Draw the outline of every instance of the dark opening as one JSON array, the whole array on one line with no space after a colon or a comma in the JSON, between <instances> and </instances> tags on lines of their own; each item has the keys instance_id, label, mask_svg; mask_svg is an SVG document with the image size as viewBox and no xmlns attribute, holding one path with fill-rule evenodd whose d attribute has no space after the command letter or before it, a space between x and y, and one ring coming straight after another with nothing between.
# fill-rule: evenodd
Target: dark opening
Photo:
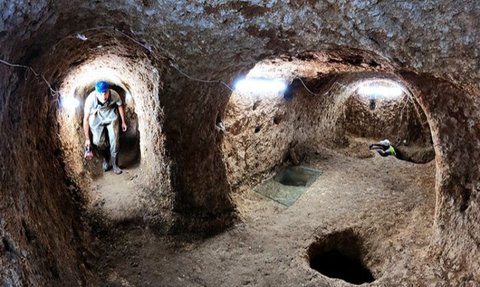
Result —
<instances>
[{"instance_id":1,"label":"dark opening","mask_svg":"<svg viewBox=\"0 0 480 287\"><path fill-rule=\"evenodd\" d=\"M374 280L373 276L369 270L363 266L358 261L343 254L339 251L335 249L318 255L310 261L310 266L324 275L328 277L342 279L353 284L359 284L373 282Z\"/></svg>"},{"instance_id":2,"label":"dark opening","mask_svg":"<svg viewBox=\"0 0 480 287\"><path fill-rule=\"evenodd\" d=\"M255 102L253 106L253 110L256 110L261 103L261 100L259 100Z\"/></svg>"},{"instance_id":3,"label":"dark opening","mask_svg":"<svg viewBox=\"0 0 480 287\"><path fill-rule=\"evenodd\" d=\"M352 230L348 230L326 235L323 239L310 245L308 252L310 267L324 275L331 278L341 279L353 284L360 284L373 282L375 279L370 271L365 265L363 261L363 256L364 251L361 244L360 239L356 236Z\"/></svg>"},{"instance_id":4,"label":"dark opening","mask_svg":"<svg viewBox=\"0 0 480 287\"><path fill-rule=\"evenodd\" d=\"M140 135L138 129L138 117L134 110L134 106L129 105L126 100L127 92L121 87L115 84L111 84L111 89L115 90L120 96L124 105L125 115L128 127L127 132L120 132L119 144L119 148L118 163L121 167L129 167L134 166L140 162ZM121 125L119 128L121 129Z\"/></svg>"},{"instance_id":5,"label":"dark opening","mask_svg":"<svg viewBox=\"0 0 480 287\"><path fill-rule=\"evenodd\" d=\"M320 174L320 171L305 167L301 166L290 166L281 171L276 175L275 174L274 180L284 185L291 186L303 186L301 187L309 186L315 181Z\"/></svg>"},{"instance_id":6,"label":"dark opening","mask_svg":"<svg viewBox=\"0 0 480 287\"><path fill-rule=\"evenodd\" d=\"M374 110L376 107L376 102L375 98L369 98L369 106L370 110Z\"/></svg>"},{"instance_id":7,"label":"dark opening","mask_svg":"<svg viewBox=\"0 0 480 287\"><path fill-rule=\"evenodd\" d=\"M28 242L32 242L35 238L35 236L33 232L24 219L21 220L24 231L26 237Z\"/></svg>"},{"instance_id":8,"label":"dark opening","mask_svg":"<svg viewBox=\"0 0 480 287\"><path fill-rule=\"evenodd\" d=\"M274 124L277 125L281 122L282 118L282 116L280 115L275 115L273 119Z\"/></svg>"},{"instance_id":9,"label":"dark opening","mask_svg":"<svg viewBox=\"0 0 480 287\"><path fill-rule=\"evenodd\" d=\"M9 242L6 238L2 238L3 248L5 252L11 252L12 250L12 248Z\"/></svg>"}]
</instances>

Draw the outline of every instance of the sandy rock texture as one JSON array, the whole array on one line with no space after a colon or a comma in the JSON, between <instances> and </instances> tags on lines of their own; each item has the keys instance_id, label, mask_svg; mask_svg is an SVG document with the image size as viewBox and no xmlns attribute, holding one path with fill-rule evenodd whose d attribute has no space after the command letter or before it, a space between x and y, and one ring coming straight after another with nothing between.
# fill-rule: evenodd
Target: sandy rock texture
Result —
<instances>
[{"instance_id":1,"label":"sandy rock texture","mask_svg":"<svg viewBox=\"0 0 480 287\"><path fill-rule=\"evenodd\" d=\"M429 127L425 115L409 90L408 85L399 77L392 74L390 65L367 54L353 54L351 50L341 52L335 52L307 54L297 58L277 59L260 63L250 71L249 78L261 73L274 77L290 79L290 85L286 93L237 92L232 95L226 109L225 124L226 131L223 151L231 185L236 186L256 175L266 172L288 160L298 164L307 152L316 152L321 146L344 149L355 143L354 137L370 138L371 143L388 138L405 153L407 159L417 162L427 162L433 159L433 152ZM357 95L360 84L373 79L384 79L403 86L405 92L396 99L378 99L374 110L370 109L368 99ZM352 59L361 60L357 65L351 65ZM418 155L412 151L419 150ZM366 142L363 147L369 147Z\"/></svg>"},{"instance_id":2,"label":"sandy rock texture","mask_svg":"<svg viewBox=\"0 0 480 287\"><path fill-rule=\"evenodd\" d=\"M30 0L12 0L0 2L0 60L0 91L0 237L0 281L6 285L42 286L47 285L95 285L95 277L86 260L92 247L89 221L84 219L83 207L88 199L87 182L92 179L82 169L79 161L71 159L81 153L81 133L78 129L78 116L65 118L60 106L58 90L65 86L70 72L80 71L99 57L106 57L120 80L114 82L130 91L135 103L140 141L140 162L145 180L138 187L144 189L146 205L145 219L168 231L219 231L232 224L236 208L231 196L237 184L253 181L249 177L262 171L275 168L287 156L294 130L299 142L311 147L307 139L325 137L322 141L341 145L346 142L337 125L340 114L318 114L317 107L327 111L341 102L339 83L348 83L357 78L349 73L387 73L404 82L422 109L428 122L435 154L436 176L436 206L429 255L433 262L424 268L439 285L474 286L480 279L478 258L480 237L480 170L476 167L480 158L479 93L479 2L467 0L455 1L287 1L139 1L123 0L113 2ZM317 94L330 94L326 101L316 101L305 92L298 93L285 105L281 99L260 102L254 111L255 101L236 101L236 95L226 86L232 86L233 80L264 60L298 58L310 52L327 53L339 65L321 75L305 75L291 71L288 77L294 90L300 90L299 76ZM247 126L244 141L231 141L233 123L229 128L229 114L250 109L251 119L240 115L239 130ZM238 162L256 155L263 159L258 165ZM327 120L323 126L312 126L308 119ZM227 133L216 127L221 120L226 123ZM270 115L260 115L264 108ZM295 114L300 109L306 116Z\"/></svg>"},{"instance_id":3,"label":"sandy rock texture","mask_svg":"<svg viewBox=\"0 0 480 287\"><path fill-rule=\"evenodd\" d=\"M321 171L321 175L292 206L287 207L249 190L236 198L243 221L222 233L199 241L179 237L169 240L141 227L130 227L116 232L114 244L105 243L106 248L101 259L101 273L110 286L124 285L141 286L324 286L352 286L343 280L326 277L310 267L310 259L325 249L335 247L344 251L349 249L372 272L375 281L365 286L428 286L428 282L435 282L434 274L423 272L422 266L424 262L429 241L435 205L434 162L427 164L415 164L390 158L385 159L378 156L365 159L352 158L322 148L317 155L310 155L304 164ZM380 171L390 176L377 176Z\"/></svg>"}]
</instances>

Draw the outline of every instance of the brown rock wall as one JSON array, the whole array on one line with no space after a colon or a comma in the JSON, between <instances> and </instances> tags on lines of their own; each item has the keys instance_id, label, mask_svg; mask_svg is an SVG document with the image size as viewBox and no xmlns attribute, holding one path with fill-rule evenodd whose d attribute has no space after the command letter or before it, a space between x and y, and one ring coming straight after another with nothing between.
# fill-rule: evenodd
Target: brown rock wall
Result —
<instances>
[{"instance_id":1,"label":"brown rock wall","mask_svg":"<svg viewBox=\"0 0 480 287\"><path fill-rule=\"evenodd\" d=\"M198 231L203 230L210 232L231 224L233 205L230 199L230 186L227 182L222 152L220 146L224 133L216 127L217 118L222 118L224 108L228 98L224 95L226 87L200 84L172 77L178 76L178 71L170 71L166 81L165 92L161 99L165 113L165 129L167 154L172 161L171 172L172 187L175 192L173 203L173 208L177 216L176 229L185 229ZM211 96L205 98L205 93Z\"/></svg>"},{"instance_id":2,"label":"brown rock wall","mask_svg":"<svg viewBox=\"0 0 480 287\"><path fill-rule=\"evenodd\" d=\"M426 113L431 127L436 157L437 172L436 177L437 199L435 222L434 242L433 249L441 263L443 280L453 282L462 282L472 284L479 281L480 277L477 256L479 252L479 246L480 238L475 230L479 229L479 184L480 176L477 163L480 155L478 150L479 136L479 127L476 123L479 116L478 90L460 88L447 81L426 75L410 73L404 73L404 77L413 83L418 83L419 101Z\"/></svg>"},{"instance_id":3,"label":"brown rock wall","mask_svg":"<svg viewBox=\"0 0 480 287\"><path fill-rule=\"evenodd\" d=\"M0 235L2 239L0 257L0 281L7 286L39 286L53 284L81 285L89 281L94 283L92 273L85 266L84 255L90 254L90 235L80 218L79 206L82 200L77 186L67 178L61 156L60 145L55 136L57 128L54 122L54 113L48 93L43 85L33 77L25 81L20 77L17 88L6 90L8 97L0 118L2 128L0 135L7 141L2 140L1 191ZM40 89L44 93L37 93ZM22 70L19 74L23 76Z\"/></svg>"},{"instance_id":4,"label":"brown rock wall","mask_svg":"<svg viewBox=\"0 0 480 287\"><path fill-rule=\"evenodd\" d=\"M248 180L253 175L267 171L283 162L288 154L289 148L295 137L295 132L293 123L296 116L296 112L292 107L292 103L285 99L282 94L262 95L255 95L234 93L231 98L226 110L225 120L226 132L223 148L229 181L235 186L243 181Z\"/></svg>"},{"instance_id":5,"label":"brown rock wall","mask_svg":"<svg viewBox=\"0 0 480 287\"><path fill-rule=\"evenodd\" d=\"M209 84L191 80L171 69L165 79L165 94L159 92L165 115L165 130L157 126L150 134L149 144L142 147L144 155L152 151L151 170L147 172L156 187L167 187L168 167L163 164L162 131L165 135L166 154L172 162L171 182L174 194L172 205L187 221L191 215L214 221L218 214L228 213L233 207L229 197L230 187L226 170L248 174L236 165L224 164L221 146L224 135L215 128L217 114L222 114L231 93L216 82L222 80L228 83L239 73L246 71L259 61L271 56L290 55L295 56L309 50L319 51L343 47L371 51L402 69L422 74L406 74L407 81L420 90L419 100L431 125L436 154L438 199L436 218L436 239L434 247L439 253L445 276L440 279L455 285L465 282L478 282L478 215L477 163L478 155L478 101L479 87L478 18L480 10L477 1L364 1L287 3L283 1L272 1L255 5L233 1L208 3L185 1L125 1L107 2L42 0L38 1L14 0L0 3L0 55L2 59L33 66L57 87L64 71L96 56L98 41L75 42L77 32L89 35L87 29L99 29L121 42L129 41L120 34L125 33L136 39L135 49L127 50L127 57L142 44L141 50L155 59L155 66L162 75L160 60L166 56L181 67L192 78L212 80ZM47 285L52 282L73 285L84 277L78 254L76 240L82 243L81 235L76 236L78 213L73 211L72 197L65 192L67 175L63 170L64 161L58 155L61 144L55 141L58 130L47 89L29 76L26 83L24 71L0 66L0 134L2 139L1 156L2 238L2 280L21 281L28 285ZM315 113L302 117L293 127L283 121L284 129L277 140L259 140L258 133L249 139L259 150L251 149L249 143L242 142L240 150L248 146L248 156L262 155L261 170L279 161L287 145L288 131L295 130L300 141L330 137L341 144L342 135L324 131L326 126L316 126L320 122L337 122L339 115L319 115L317 107L325 110L336 102L331 98L315 102L298 93L289 105L293 108L277 110L288 119L295 106L303 106L302 111ZM248 134L263 122L259 132L265 132L266 139L275 137L270 115L257 115L245 130ZM151 107L153 124L160 125L162 118L157 99L150 98L141 109ZM21 214L25 214L26 233L38 234L38 248L27 244L21 232ZM354 56L348 66L358 68L361 62ZM267 148L275 147L279 150L267 157ZM29 255L20 260L19 250L26 250ZM82 44L84 54L73 51ZM160 168L161 177L153 178ZM232 179L241 182L242 175ZM240 162L242 156L232 155ZM254 163L244 167L257 168ZM10 152L22 149L22 154ZM38 219L38 227L31 223ZM53 222L54 229L46 222Z\"/></svg>"},{"instance_id":6,"label":"brown rock wall","mask_svg":"<svg viewBox=\"0 0 480 287\"><path fill-rule=\"evenodd\" d=\"M430 135L430 131L425 117L420 107L416 105L411 95L402 95L400 98L391 100L376 100L376 109L370 109L368 99L359 96L354 94L348 100L346 104L347 106L345 113L345 128L347 132L353 135L361 137L381 139L386 138L390 139L397 144L405 141L405 144L420 144L424 146L428 146Z\"/></svg>"}]
</instances>

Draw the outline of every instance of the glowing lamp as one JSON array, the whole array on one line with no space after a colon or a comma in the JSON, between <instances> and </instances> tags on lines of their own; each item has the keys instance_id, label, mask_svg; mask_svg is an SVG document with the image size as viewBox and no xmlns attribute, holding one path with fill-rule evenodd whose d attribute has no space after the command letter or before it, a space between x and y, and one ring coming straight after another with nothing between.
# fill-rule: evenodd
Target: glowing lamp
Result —
<instances>
[{"instance_id":1,"label":"glowing lamp","mask_svg":"<svg viewBox=\"0 0 480 287\"><path fill-rule=\"evenodd\" d=\"M62 108L70 110L73 110L77 108L80 104L79 100L73 97L66 97L62 98L60 103Z\"/></svg>"},{"instance_id":2,"label":"glowing lamp","mask_svg":"<svg viewBox=\"0 0 480 287\"><path fill-rule=\"evenodd\" d=\"M278 93L282 92L286 90L287 86L285 82L281 80L272 79L254 78L244 78L239 80L235 84L235 90L241 93L254 93L258 94L267 93Z\"/></svg>"},{"instance_id":3,"label":"glowing lamp","mask_svg":"<svg viewBox=\"0 0 480 287\"><path fill-rule=\"evenodd\" d=\"M392 82L378 81L373 81L371 82L367 82L363 83L359 86L357 91L359 95L370 98L383 98L392 99L400 97L404 92L401 86L397 84Z\"/></svg>"}]
</instances>

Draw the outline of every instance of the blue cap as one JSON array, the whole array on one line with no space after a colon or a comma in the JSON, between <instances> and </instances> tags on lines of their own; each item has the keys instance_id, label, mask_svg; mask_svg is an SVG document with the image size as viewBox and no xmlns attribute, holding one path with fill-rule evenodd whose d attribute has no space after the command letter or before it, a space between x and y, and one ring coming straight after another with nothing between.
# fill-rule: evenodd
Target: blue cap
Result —
<instances>
[{"instance_id":1,"label":"blue cap","mask_svg":"<svg viewBox=\"0 0 480 287\"><path fill-rule=\"evenodd\" d=\"M100 81L96 83L95 88L97 92L101 93L105 92L109 90L109 84L107 82L103 81Z\"/></svg>"}]
</instances>

